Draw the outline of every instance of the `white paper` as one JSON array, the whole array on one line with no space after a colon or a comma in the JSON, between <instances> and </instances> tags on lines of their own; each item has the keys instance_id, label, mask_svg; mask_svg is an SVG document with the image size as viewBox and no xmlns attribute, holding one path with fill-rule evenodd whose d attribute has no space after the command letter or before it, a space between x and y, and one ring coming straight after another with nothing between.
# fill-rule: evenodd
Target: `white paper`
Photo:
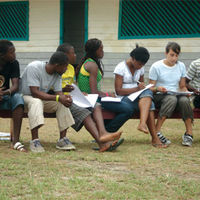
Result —
<instances>
[{"instance_id":1,"label":"white paper","mask_svg":"<svg viewBox=\"0 0 200 200\"><path fill-rule=\"evenodd\" d=\"M0 137L1 137L4 136L2 137L10 136L10 133L2 132L0 132Z\"/></svg>"},{"instance_id":2,"label":"white paper","mask_svg":"<svg viewBox=\"0 0 200 200\"><path fill-rule=\"evenodd\" d=\"M95 104L97 100L98 96L98 94L88 94L87 96L83 95L83 94L78 87L74 84L71 85L74 87L74 90L71 91L70 94L72 97L73 103L74 103L79 106L82 107L86 108L90 107L94 107Z\"/></svg>"},{"instance_id":3,"label":"white paper","mask_svg":"<svg viewBox=\"0 0 200 200\"><path fill-rule=\"evenodd\" d=\"M177 95L186 95L193 94L193 92L189 92L188 90L188 92L184 92L178 91L177 92L168 90L167 92L168 94Z\"/></svg>"},{"instance_id":4,"label":"white paper","mask_svg":"<svg viewBox=\"0 0 200 200\"><path fill-rule=\"evenodd\" d=\"M150 84L148 85L143 89L139 91L133 93L128 96L128 98L132 101L133 101L144 91L148 89L153 86L154 86L154 84Z\"/></svg>"},{"instance_id":5,"label":"white paper","mask_svg":"<svg viewBox=\"0 0 200 200\"><path fill-rule=\"evenodd\" d=\"M121 99L117 97L111 97L105 96L107 97L102 97L101 100L103 102L121 102Z\"/></svg>"},{"instance_id":6,"label":"white paper","mask_svg":"<svg viewBox=\"0 0 200 200\"><path fill-rule=\"evenodd\" d=\"M1 141L6 140L10 140L10 133L0 132L0 140L3 140Z\"/></svg>"}]
</instances>

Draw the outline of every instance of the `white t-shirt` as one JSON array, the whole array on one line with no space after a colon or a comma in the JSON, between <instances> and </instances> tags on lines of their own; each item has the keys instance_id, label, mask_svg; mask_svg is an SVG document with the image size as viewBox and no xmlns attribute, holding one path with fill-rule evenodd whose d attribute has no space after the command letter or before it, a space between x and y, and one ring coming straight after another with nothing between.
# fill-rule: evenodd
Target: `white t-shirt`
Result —
<instances>
[{"instance_id":1,"label":"white t-shirt","mask_svg":"<svg viewBox=\"0 0 200 200\"><path fill-rule=\"evenodd\" d=\"M38 61L33 61L26 67L21 77L20 86L20 90L22 94L27 95L31 95L30 88L30 86L34 86L39 87L39 90L44 92L46 93L51 89L52 89L56 92L58 91L62 91L62 80L60 75L56 73L55 73L51 75L47 73L45 68L46 62Z\"/></svg>"},{"instance_id":2,"label":"white t-shirt","mask_svg":"<svg viewBox=\"0 0 200 200\"><path fill-rule=\"evenodd\" d=\"M156 62L152 64L152 65L149 72L149 79L152 80L156 81L156 86L162 86L166 88L168 90L174 91L178 91L179 89L179 85L180 79L186 76L186 69L184 63L183 63L179 61L173 66L171 66L171 67L164 64L164 60L160 60Z\"/></svg>"},{"instance_id":3,"label":"white t-shirt","mask_svg":"<svg viewBox=\"0 0 200 200\"><path fill-rule=\"evenodd\" d=\"M140 76L144 75L144 67L143 67L140 69L135 71L134 75L133 76L129 69L129 68L126 63L126 61L123 61L119 63L116 67L114 71L114 75L115 74L119 75L123 77L123 83L122 88L133 88L138 87L137 82L138 80L139 82Z\"/></svg>"},{"instance_id":4,"label":"white t-shirt","mask_svg":"<svg viewBox=\"0 0 200 200\"><path fill-rule=\"evenodd\" d=\"M134 88L138 87L137 80L138 82L140 78L143 74L144 76L144 67L143 67L140 69L135 71L134 75L133 76L129 69L128 64L127 66L126 61L123 61L119 63L116 67L114 71L115 76L116 74L121 76L123 77L123 81L122 88ZM117 97L121 97L123 96L119 96Z\"/></svg>"}]
</instances>

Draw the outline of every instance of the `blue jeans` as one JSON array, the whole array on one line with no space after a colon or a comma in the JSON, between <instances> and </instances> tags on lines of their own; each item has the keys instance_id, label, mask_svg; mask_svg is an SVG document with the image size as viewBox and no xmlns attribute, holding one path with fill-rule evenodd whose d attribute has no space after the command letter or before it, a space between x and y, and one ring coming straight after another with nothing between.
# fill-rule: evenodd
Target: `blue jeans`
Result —
<instances>
[{"instance_id":1,"label":"blue jeans","mask_svg":"<svg viewBox=\"0 0 200 200\"><path fill-rule=\"evenodd\" d=\"M22 95L18 93L14 93L16 94L12 94L11 96L7 95L3 96L3 100L1 101L0 102L0 110L9 110L13 111L14 110L20 105L24 106L24 101Z\"/></svg>"},{"instance_id":2,"label":"blue jeans","mask_svg":"<svg viewBox=\"0 0 200 200\"><path fill-rule=\"evenodd\" d=\"M105 124L105 127L108 132L116 132L126 121L132 117L133 113L133 111L129 104L125 102L101 102L99 98L99 102L100 102L103 109L116 113L116 116L111 120L109 120L109 122Z\"/></svg>"},{"instance_id":3,"label":"blue jeans","mask_svg":"<svg viewBox=\"0 0 200 200\"><path fill-rule=\"evenodd\" d=\"M146 97L151 97L152 100L153 98L153 94L151 90L148 89L144 91L133 101L132 101L127 97L129 96L122 97L124 98L120 101L125 102L128 104L129 104L130 108L133 110L133 113L138 112L139 112L139 106L138 104L140 99ZM152 102L150 108L150 110L155 110L155 105L153 101Z\"/></svg>"}]
</instances>

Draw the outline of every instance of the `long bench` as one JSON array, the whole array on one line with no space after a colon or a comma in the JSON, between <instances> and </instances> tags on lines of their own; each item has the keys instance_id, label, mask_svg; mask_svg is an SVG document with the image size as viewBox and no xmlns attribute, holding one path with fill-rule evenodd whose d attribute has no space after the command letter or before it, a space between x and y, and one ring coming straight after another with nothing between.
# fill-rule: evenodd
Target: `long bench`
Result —
<instances>
[{"instance_id":1,"label":"long bench","mask_svg":"<svg viewBox=\"0 0 200 200\"><path fill-rule=\"evenodd\" d=\"M106 119L110 119L114 118L114 117L116 114L112 112L105 110L101 111L103 112L103 118ZM11 118L12 115L10 111L4 110L0 110L0 117L5 118ZM200 118L200 109L193 109L194 117L195 118ZM54 113L44 113L44 117L47 118L56 118L56 114ZM180 119L181 117L180 113L176 112L174 112L174 114L169 118L176 119ZM137 113L133 115L132 119L139 119L139 113ZM158 110L156 110L155 112L155 116L157 119L158 114ZM24 113L24 118L28 118L27 113Z\"/></svg>"}]
</instances>

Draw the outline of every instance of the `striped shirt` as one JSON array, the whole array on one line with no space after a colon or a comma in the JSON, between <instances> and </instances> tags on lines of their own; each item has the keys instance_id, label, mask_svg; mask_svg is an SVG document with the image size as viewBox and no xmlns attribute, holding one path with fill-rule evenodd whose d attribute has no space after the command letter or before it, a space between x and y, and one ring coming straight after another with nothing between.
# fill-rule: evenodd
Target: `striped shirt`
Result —
<instances>
[{"instance_id":1,"label":"striped shirt","mask_svg":"<svg viewBox=\"0 0 200 200\"><path fill-rule=\"evenodd\" d=\"M191 63L188 69L186 76L189 80L192 80L188 83L195 89L200 89L200 58L196 60Z\"/></svg>"}]
</instances>

